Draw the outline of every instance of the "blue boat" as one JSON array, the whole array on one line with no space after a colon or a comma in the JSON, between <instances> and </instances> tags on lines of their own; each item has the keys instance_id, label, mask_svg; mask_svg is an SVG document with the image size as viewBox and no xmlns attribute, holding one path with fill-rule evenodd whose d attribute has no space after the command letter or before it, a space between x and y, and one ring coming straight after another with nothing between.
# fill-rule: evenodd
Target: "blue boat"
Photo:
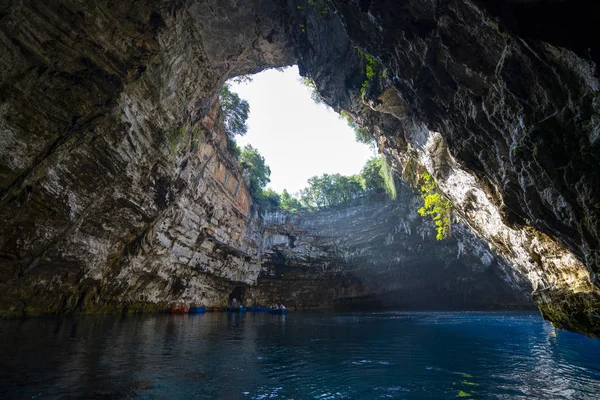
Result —
<instances>
[{"instance_id":1,"label":"blue boat","mask_svg":"<svg viewBox=\"0 0 600 400\"><path fill-rule=\"evenodd\" d=\"M197 313L202 314L206 312L206 308L204 307L190 307L189 312L190 313Z\"/></svg>"},{"instance_id":2,"label":"blue boat","mask_svg":"<svg viewBox=\"0 0 600 400\"><path fill-rule=\"evenodd\" d=\"M246 312L247 310L247 308L242 306L240 307L228 307L228 311L231 312Z\"/></svg>"},{"instance_id":3,"label":"blue boat","mask_svg":"<svg viewBox=\"0 0 600 400\"><path fill-rule=\"evenodd\" d=\"M270 313L274 315L285 315L287 311L287 309L269 309Z\"/></svg>"},{"instance_id":4,"label":"blue boat","mask_svg":"<svg viewBox=\"0 0 600 400\"><path fill-rule=\"evenodd\" d=\"M252 307L248 308L248 311L255 312L269 312L270 310L270 308L268 307Z\"/></svg>"}]
</instances>

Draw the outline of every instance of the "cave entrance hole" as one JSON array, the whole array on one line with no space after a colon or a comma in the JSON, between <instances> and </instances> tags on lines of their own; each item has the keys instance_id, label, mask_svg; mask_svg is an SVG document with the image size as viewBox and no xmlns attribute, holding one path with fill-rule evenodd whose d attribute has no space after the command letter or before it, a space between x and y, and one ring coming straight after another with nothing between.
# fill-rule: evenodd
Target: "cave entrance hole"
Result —
<instances>
[{"instance_id":1,"label":"cave entrance hole","mask_svg":"<svg viewBox=\"0 0 600 400\"><path fill-rule=\"evenodd\" d=\"M233 289L233 291L229 294L228 303L228 304L232 304L232 302L234 298L236 299L238 304L245 304L245 296L246 288L244 287L238 286Z\"/></svg>"},{"instance_id":2,"label":"cave entrance hole","mask_svg":"<svg viewBox=\"0 0 600 400\"><path fill-rule=\"evenodd\" d=\"M239 96L238 101L246 101L249 106L249 114L246 109L246 129L239 130L231 134L226 111L226 128L231 152L242 153L241 161L247 161L244 157L243 152L249 145L263 157L269 173L258 180L265 185L260 189L272 197L274 191L281 196L284 191L296 199L301 200L303 189L307 188L309 179L327 175L355 176L359 175L369 160L377 157L373 140L369 137L370 141L363 139L362 143L356 140L358 125L351 125L351 119L342 117L322 101L314 86L310 80L300 77L297 66L272 69L250 76L244 76L230 79L225 85L229 93ZM240 113L231 113L236 117L244 116L244 110ZM222 109L224 105L222 88L221 93ZM252 186L252 191L256 192L256 188ZM235 124L231 130L237 129Z\"/></svg>"}]
</instances>

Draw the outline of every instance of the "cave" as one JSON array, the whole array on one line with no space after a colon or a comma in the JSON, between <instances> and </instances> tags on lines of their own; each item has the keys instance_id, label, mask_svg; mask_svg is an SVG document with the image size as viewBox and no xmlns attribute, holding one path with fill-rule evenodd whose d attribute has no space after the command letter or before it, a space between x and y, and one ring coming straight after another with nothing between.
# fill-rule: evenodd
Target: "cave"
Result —
<instances>
[{"instance_id":1,"label":"cave","mask_svg":"<svg viewBox=\"0 0 600 400\"><path fill-rule=\"evenodd\" d=\"M412 197L420 179L427 172L452 203L457 221L453 244L445 244L444 280L466 281L459 275L468 270L491 276L501 287L465 283L464 290L494 293L516 305L532 300L545 318L560 328L600 337L598 264L600 184L598 141L600 137L597 48L588 29L599 16L581 2L578 12L562 13L564 2L524 1L491 2L349 1L148 1L134 2L101 1L94 6L68 1L42 3L10 1L0 6L1 33L0 138L0 316L159 311L181 302L225 307L234 288L244 286L247 295L274 297L276 281L289 286L289 291L314 288L296 307L353 303L358 297L372 303L379 286L375 273L339 277L346 262L353 259L349 248L338 251L325 241L321 260L293 259L303 249L296 230L304 226L289 216L273 215L265 219L254 205L240 165L228 152L218 105L218 90L228 78L296 64L301 74L313 80L322 99L337 112L345 110L376 139L378 148L402 182L403 196ZM375 206L367 212L354 214L389 231L386 206ZM331 293L324 299L310 267L319 264ZM471 244L459 268L446 268L456 260L457 242ZM544 16L537 29L524 23L534 15ZM278 239L287 233L296 236L293 247ZM398 298L399 287L388 287L382 295ZM565 14L560 29L553 30L553 21ZM582 27L574 16L585 15L589 23ZM469 266L468 257L477 258L477 268ZM263 239L274 245L265 251Z\"/></svg>"}]
</instances>

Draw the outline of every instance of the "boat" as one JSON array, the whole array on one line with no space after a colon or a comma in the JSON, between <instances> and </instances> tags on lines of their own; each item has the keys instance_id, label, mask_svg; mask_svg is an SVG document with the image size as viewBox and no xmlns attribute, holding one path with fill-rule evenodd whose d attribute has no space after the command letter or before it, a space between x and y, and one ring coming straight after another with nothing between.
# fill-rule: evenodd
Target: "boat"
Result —
<instances>
[{"instance_id":1,"label":"boat","mask_svg":"<svg viewBox=\"0 0 600 400\"><path fill-rule=\"evenodd\" d=\"M279 309L270 309L269 312L274 315L285 315L287 311L287 309L283 308Z\"/></svg>"},{"instance_id":2,"label":"boat","mask_svg":"<svg viewBox=\"0 0 600 400\"><path fill-rule=\"evenodd\" d=\"M269 312L270 310L270 308L268 307L250 307L249 306L248 311L253 312Z\"/></svg>"},{"instance_id":3,"label":"boat","mask_svg":"<svg viewBox=\"0 0 600 400\"><path fill-rule=\"evenodd\" d=\"M190 307L189 309L189 313L195 313L202 314L206 312L206 308L204 307Z\"/></svg>"},{"instance_id":4,"label":"boat","mask_svg":"<svg viewBox=\"0 0 600 400\"><path fill-rule=\"evenodd\" d=\"M242 306L238 307L230 307L232 306L228 307L228 311L231 312L246 312L247 310L247 308Z\"/></svg>"},{"instance_id":5,"label":"boat","mask_svg":"<svg viewBox=\"0 0 600 400\"><path fill-rule=\"evenodd\" d=\"M171 308L171 313L188 313L190 309L188 306L178 306Z\"/></svg>"}]
</instances>

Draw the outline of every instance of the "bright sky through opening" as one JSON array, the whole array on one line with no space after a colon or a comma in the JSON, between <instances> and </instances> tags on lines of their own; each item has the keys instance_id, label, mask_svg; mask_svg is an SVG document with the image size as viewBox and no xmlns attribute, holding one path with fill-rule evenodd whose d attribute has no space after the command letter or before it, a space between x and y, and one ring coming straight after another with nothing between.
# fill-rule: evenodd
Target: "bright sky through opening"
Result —
<instances>
[{"instance_id":1,"label":"bright sky through opening","mask_svg":"<svg viewBox=\"0 0 600 400\"><path fill-rule=\"evenodd\" d=\"M352 175L360 172L367 160L376 154L367 145L356 142L353 131L339 115L322 104L316 104L311 98L309 89L299 82L300 78L297 67L293 66L282 72L275 70L268 70L253 76L253 81L248 83L231 83L231 90L250 103L250 113L247 123L249 129L245 136L235 138L240 148L249 143L260 152L271 169L271 183L267 186L281 193L286 188L291 195L307 186L307 179L316 175L339 173L343 175Z\"/></svg>"}]
</instances>

